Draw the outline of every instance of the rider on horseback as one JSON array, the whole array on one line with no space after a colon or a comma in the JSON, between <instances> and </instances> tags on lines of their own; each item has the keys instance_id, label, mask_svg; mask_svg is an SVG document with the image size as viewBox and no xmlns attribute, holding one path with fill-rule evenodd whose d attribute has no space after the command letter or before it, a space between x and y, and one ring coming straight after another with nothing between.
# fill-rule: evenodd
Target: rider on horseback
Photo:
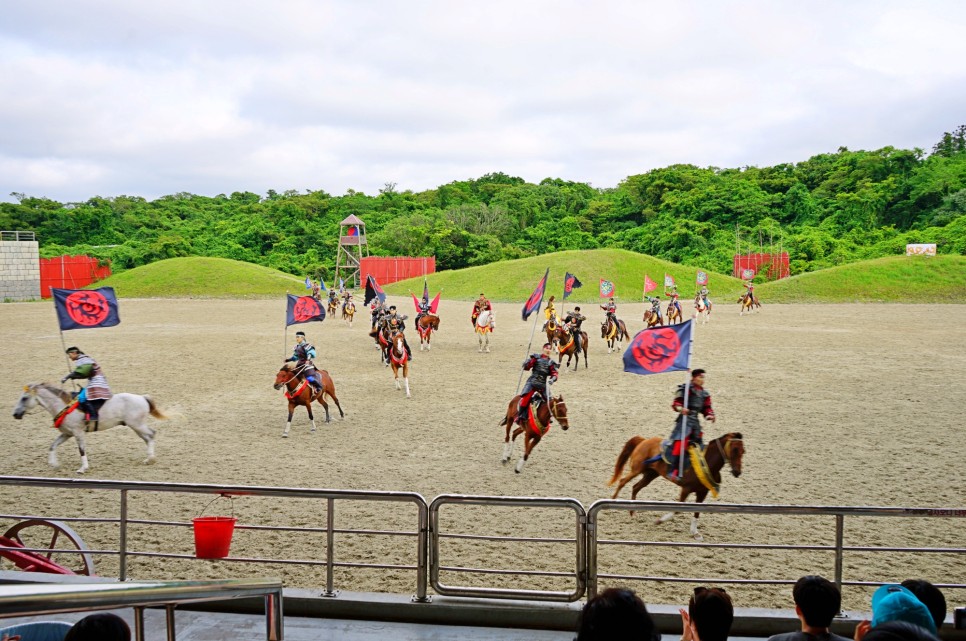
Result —
<instances>
[{"instance_id":1,"label":"rider on horseback","mask_svg":"<svg viewBox=\"0 0 966 641\"><path fill-rule=\"evenodd\" d=\"M661 308L660 306L661 302L658 297L646 297L647 301L651 303L651 310L652 314L655 314L660 324L663 324L663 318Z\"/></svg>"},{"instance_id":2,"label":"rider on horseback","mask_svg":"<svg viewBox=\"0 0 966 641\"><path fill-rule=\"evenodd\" d=\"M301 374L310 385L316 395L322 391L322 384L313 360L316 356L316 351L314 346L306 341L305 332L299 331L295 333L296 339L296 344L293 351L293 356L286 360L289 362L295 362L297 367L301 369Z\"/></svg>"},{"instance_id":3,"label":"rider on horseback","mask_svg":"<svg viewBox=\"0 0 966 641\"><path fill-rule=\"evenodd\" d=\"M677 310L678 316L682 316L682 312L681 307L679 301L679 294L676 286L673 286L669 294L666 290L665 295L671 299L669 304L669 308L672 306Z\"/></svg>"},{"instance_id":4,"label":"rider on horseback","mask_svg":"<svg viewBox=\"0 0 966 641\"><path fill-rule=\"evenodd\" d=\"M575 353L581 353L581 324L587 318L580 313L580 307L576 306L574 309L566 314L563 321L566 328L573 338L575 346Z\"/></svg>"},{"instance_id":5,"label":"rider on horseback","mask_svg":"<svg viewBox=\"0 0 966 641\"><path fill-rule=\"evenodd\" d=\"M546 321L542 328L545 332L550 322L556 322L557 313L554 306L554 295L551 295L547 303L545 310L545 315Z\"/></svg>"},{"instance_id":6,"label":"rider on horseback","mask_svg":"<svg viewBox=\"0 0 966 641\"><path fill-rule=\"evenodd\" d=\"M616 303L612 300L608 300L607 304L599 306L605 311L606 318L612 320L617 324L616 307Z\"/></svg>"},{"instance_id":7,"label":"rider on horseback","mask_svg":"<svg viewBox=\"0 0 966 641\"><path fill-rule=\"evenodd\" d=\"M690 386L688 392L687 407L684 407L685 384L679 385L672 405L672 409L686 418L676 420L674 429L668 440L672 441L670 454L668 457L669 481L678 482L679 458L689 447L694 446L703 447L702 439L703 433L698 415L703 413L708 421L715 422L715 416L709 391L704 390L705 370L701 369L692 370Z\"/></svg>"},{"instance_id":8,"label":"rider on horseback","mask_svg":"<svg viewBox=\"0 0 966 641\"><path fill-rule=\"evenodd\" d=\"M336 304L337 302L338 296L337 292L333 289L328 291L328 302L331 304Z\"/></svg>"},{"instance_id":9,"label":"rider on horseback","mask_svg":"<svg viewBox=\"0 0 966 641\"><path fill-rule=\"evenodd\" d=\"M405 331L405 321L409 317L407 315L397 313L395 305L391 305L385 319L390 326L390 328L394 328L401 332ZM403 335L403 340L409 359L412 360L412 353L404 334Z\"/></svg>"},{"instance_id":10,"label":"rider on horseback","mask_svg":"<svg viewBox=\"0 0 966 641\"><path fill-rule=\"evenodd\" d=\"M754 286L752 280L748 280L744 285L747 291L743 295L741 299L742 301L749 300L749 306L758 302L754 294Z\"/></svg>"},{"instance_id":11,"label":"rider on horseback","mask_svg":"<svg viewBox=\"0 0 966 641\"><path fill-rule=\"evenodd\" d=\"M521 394L516 422L521 425L525 425L529 413L528 409L534 393L539 391L544 397L545 401L549 403L550 399L549 385L557 381L558 375L556 364L550 356L552 347L551 343L545 343L541 354L533 354L523 363L523 370L528 371L532 369L532 373L525 384Z\"/></svg>"},{"instance_id":12,"label":"rider on horseback","mask_svg":"<svg viewBox=\"0 0 966 641\"><path fill-rule=\"evenodd\" d=\"M710 308L709 293L710 293L708 287L704 284L699 291L699 295L701 298L706 308Z\"/></svg>"},{"instance_id":13,"label":"rider on horseback","mask_svg":"<svg viewBox=\"0 0 966 641\"><path fill-rule=\"evenodd\" d=\"M65 351L75 365L74 371L61 379L61 384L70 379L89 379L88 385L78 395L79 406L85 410L87 423L87 429L96 431L98 427L99 415L99 410L104 403L113 396L105 377L100 367L93 358L85 354L77 347L70 347Z\"/></svg>"},{"instance_id":14,"label":"rider on horseback","mask_svg":"<svg viewBox=\"0 0 966 641\"><path fill-rule=\"evenodd\" d=\"M485 298L485 294L481 293L479 298L474 302L474 306L471 318L471 323L475 326L477 319L482 312L486 310L492 311L492 305L489 300Z\"/></svg>"},{"instance_id":15,"label":"rider on horseback","mask_svg":"<svg viewBox=\"0 0 966 641\"><path fill-rule=\"evenodd\" d=\"M421 300L418 304L418 312L414 322L417 327L419 326L419 322L422 317L430 313L431 313L431 304L427 295L424 294Z\"/></svg>"}]
</instances>

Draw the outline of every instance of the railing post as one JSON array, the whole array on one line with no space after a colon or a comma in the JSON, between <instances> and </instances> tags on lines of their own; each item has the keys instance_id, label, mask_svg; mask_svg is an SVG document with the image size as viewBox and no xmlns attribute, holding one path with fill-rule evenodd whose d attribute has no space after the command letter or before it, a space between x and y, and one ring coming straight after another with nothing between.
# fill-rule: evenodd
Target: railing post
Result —
<instances>
[{"instance_id":1,"label":"railing post","mask_svg":"<svg viewBox=\"0 0 966 641\"><path fill-rule=\"evenodd\" d=\"M592 511L587 514L586 527L586 593L588 600L596 596L597 592L597 525L597 512Z\"/></svg>"},{"instance_id":2,"label":"railing post","mask_svg":"<svg viewBox=\"0 0 966 641\"><path fill-rule=\"evenodd\" d=\"M144 606L134 606L134 625L135 641L145 641L144 610Z\"/></svg>"},{"instance_id":3,"label":"railing post","mask_svg":"<svg viewBox=\"0 0 966 641\"><path fill-rule=\"evenodd\" d=\"M336 597L338 592L334 590L334 509L335 503L333 498L327 498L327 535L326 558L326 589L321 595L327 597Z\"/></svg>"},{"instance_id":4,"label":"railing post","mask_svg":"<svg viewBox=\"0 0 966 641\"><path fill-rule=\"evenodd\" d=\"M284 632L283 629L283 612L282 589L265 596L266 620L266 635L267 641L282 641Z\"/></svg>"},{"instance_id":5,"label":"railing post","mask_svg":"<svg viewBox=\"0 0 966 641\"><path fill-rule=\"evenodd\" d=\"M423 603L431 602L431 597L427 596L428 572L428 549L429 543L428 528L428 507L422 502L418 507L418 512L419 530L417 538L417 590L412 601Z\"/></svg>"},{"instance_id":6,"label":"railing post","mask_svg":"<svg viewBox=\"0 0 966 641\"><path fill-rule=\"evenodd\" d=\"M844 523L844 514L836 514L836 521L835 546L835 559L834 582L840 593L842 589L843 559Z\"/></svg>"},{"instance_id":7,"label":"railing post","mask_svg":"<svg viewBox=\"0 0 966 641\"><path fill-rule=\"evenodd\" d=\"M119 581L126 581L127 575L127 538L128 516L128 490L121 490L120 497L119 536Z\"/></svg>"}]
</instances>

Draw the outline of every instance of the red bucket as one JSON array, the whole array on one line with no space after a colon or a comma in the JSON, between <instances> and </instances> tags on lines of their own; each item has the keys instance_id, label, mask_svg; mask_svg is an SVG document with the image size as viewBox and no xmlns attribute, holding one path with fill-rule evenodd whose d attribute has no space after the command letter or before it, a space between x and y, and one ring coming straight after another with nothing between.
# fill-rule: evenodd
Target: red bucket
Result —
<instances>
[{"instance_id":1,"label":"red bucket","mask_svg":"<svg viewBox=\"0 0 966 641\"><path fill-rule=\"evenodd\" d=\"M228 556L234 528L237 519L233 517L217 516L202 516L193 519L196 558L205 559L220 559Z\"/></svg>"}]
</instances>

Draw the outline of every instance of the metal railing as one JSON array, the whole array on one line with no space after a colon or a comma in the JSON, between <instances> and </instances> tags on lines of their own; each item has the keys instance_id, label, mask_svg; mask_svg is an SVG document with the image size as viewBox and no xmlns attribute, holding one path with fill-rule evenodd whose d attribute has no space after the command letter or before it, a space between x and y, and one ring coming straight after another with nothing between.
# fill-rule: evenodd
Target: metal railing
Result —
<instances>
[{"instance_id":1,"label":"metal railing","mask_svg":"<svg viewBox=\"0 0 966 641\"><path fill-rule=\"evenodd\" d=\"M0 618L113 609L124 607L134 607L135 641L144 641L144 608L163 606L166 610L167 640L176 640L175 607L181 604L217 601L263 596L265 605L266 641L283 641L282 581L266 579L251 580L180 581L113 584L32 584L0 585Z\"/></svg>"},{"instance_id":2,"label":"metal railing","mask_svg":"<svg viewBox=\"0 0 966 641\"><path fill-rule=\"evenodd\" d=\"M790 554L805 552L832 555L834 569L830 577L841 586L873 586L895 579L892 575L868 573L863 581L846 577L846 555L909 553L955 555L958 562L966 553L966 547L871 545L846 545L844 536L846 519L891 519L898 518L957 519L966 517L966 508L914 508L706 504L646 501L598 500L585 509L577 499L443 495L428 504L419 493L360 491L230 485L137 482L0 476L0 486L43 487L73 490L104 490L120 492L118 518L49 515L64 522L118 523L118 549L87 550L92 555L112 555L118 558L120 580L128 580L128 559L138 557L193 559L191 554L133 550L127 533L131 525L190 527L188 522L131 519L128 502L130 493L155 492L308 499L326 502L326 521L318 527L239 524L235 529L244 530L326 534L325 558L291 559L228 556L226 562L295 564L326 567L325 596L336 596L334 568L361 568L415 571L415 601L429 601L428 585L440 595L570 602L596 594L600 580L781 585L794 583L793 579L740 576L693 577L620 573L601 571L601 551L615 545L654 550L723 549L756 552L768 549ZM820 517L811 530L824 530L830 543L765 543L629 540L600 538L601 518L605 513L626 511L708 513L771 517ZM574 514L573 535L539 537L496 535L498 518L481 518L487 528L478 533L448 531L440 517L441 507L472 506L476 509L511 509L523 512L541 509ZM444 541L484 546L515 543L566 546L573 551L558 555L569 565L568 554L572 554L573 570L504 569L447 563L441 546ZM400 502L416 506L413 531L336 528L336 505L337 501ZM379 535L416 538L414 564L348 562L337 556L336 534ZM505 585L509 577L519 577L517 584L489 587L445 583L440 577L442 572L480 577L498 574ZM530 589L538 580L563 580L573 587L566 589ZM966 590L966 579L952 573L954 580L934 583L941 588ZM2 521L37 517L33 515L0 515ZM539 555L520 555L538 566ZM964 563L950 564L950 569L965 567ZM821 523L824 517L831 517L827 526ZM54 550L69 553L78 550Z\"/></svg>"},{"instance_id":3,"label":"metal railing","mask_svg":"<svg viewBox=\"0 0 966 641\"><path fill-rule=\"evenodd\" d=\"M36 241L35 232L34 231L0 231L0 241Z\"/></svg>"}]
</instances>

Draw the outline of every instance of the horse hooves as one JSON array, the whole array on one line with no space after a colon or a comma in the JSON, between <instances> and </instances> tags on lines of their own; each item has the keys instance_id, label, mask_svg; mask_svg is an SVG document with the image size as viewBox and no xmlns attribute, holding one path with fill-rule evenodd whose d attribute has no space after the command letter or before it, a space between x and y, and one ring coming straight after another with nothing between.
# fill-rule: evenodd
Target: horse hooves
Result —
<instances>
[{"instance_id":1,"label":"horse hooves","mask_svg":"<svg viewBox=\"0 0 966 641\"><path fill-rule=\"evenodd\" d=\"M78 474L83 474L87 472L88 468L80 468L76 470L77 475Z\"/></svg>"},{"instance_id":2,"label":"horse hooves","mask_svg":"<svg viewBox=\"0 0 966 641\"><path fill-rule=\"evenodd\" d=\"M289 438L289 434L287 433L283 433L282 436L282 438Z\"/></svg>"},{"instance_id":3,"label":"horse hooves","mask_svg":"<svg viewBox=\"0 0 966 641\"><path fill-rule=\"evenodd\" d=\"M147 465L152 465L156 463L156 458L154 457L148 457L142 462Z\"/></svg>"},{"instance_id":4,"label":"horse hooves","mask_svg":"<svg viewBox=\"0 0 966 641\"><path fill-rule=\"evenodd\" d=\"M693 537L695 541L703 542L704 538L703 537L700 533L694 533Z\"/></svg>"}]
</instances>

